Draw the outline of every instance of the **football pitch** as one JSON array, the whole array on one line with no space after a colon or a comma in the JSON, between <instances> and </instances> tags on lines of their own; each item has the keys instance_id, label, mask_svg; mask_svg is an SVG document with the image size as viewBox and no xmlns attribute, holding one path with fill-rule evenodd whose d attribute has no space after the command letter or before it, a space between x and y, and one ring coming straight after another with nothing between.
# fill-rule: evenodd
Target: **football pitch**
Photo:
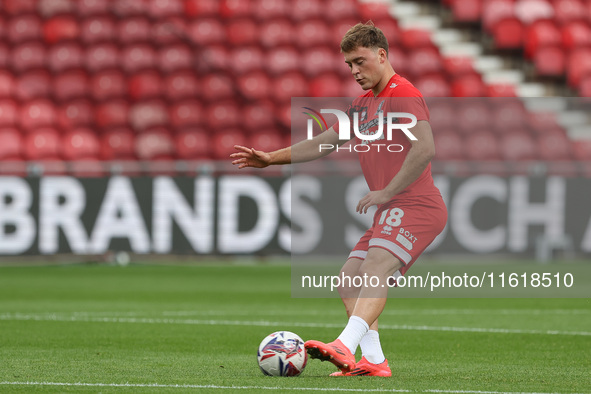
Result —
<instances>
[{"instance_id":1,"label":"football pitch","mask_svg":"<svg viewBox=\"0 0 591 394\"><path fill-rule=\"evenodd\" d=\"M127 267L93 264L34 267L0 267L0 392L165 392L252 393L325 391L330 392L531 393L591 393L591 300L584 299L390 299L381 318L381 339L393 373L393 378L357 377L334 378L326 376L335 370L331 364L310 360L303 374L294 378L265 377L258 368L255 356L259 342L272 331L291 330L305 339L334 340L346 322L339 299L299 299L290 297L290 266L274 263L246 265L214 263L182 266L133 264Z\"/></svg>"}]
</instances>

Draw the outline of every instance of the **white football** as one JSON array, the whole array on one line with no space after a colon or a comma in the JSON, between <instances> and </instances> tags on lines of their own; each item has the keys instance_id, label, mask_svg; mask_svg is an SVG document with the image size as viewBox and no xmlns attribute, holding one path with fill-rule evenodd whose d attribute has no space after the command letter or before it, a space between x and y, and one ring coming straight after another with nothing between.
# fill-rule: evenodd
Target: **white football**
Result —
<instances>
[{"instance_id":1,"label":"white football","mask_svg":"<svg viewBox=\"0 0 591 394\"><path fill-rule=\"evenodd\" d=\"M272 376L299 376L305 367L307 362L307 354L304 346L304 342L299 336L292 332L286 331L278 331L269 335L260 343L258 351L258 363L261 370L265 375Z\"/></svg>"}]
</instances>

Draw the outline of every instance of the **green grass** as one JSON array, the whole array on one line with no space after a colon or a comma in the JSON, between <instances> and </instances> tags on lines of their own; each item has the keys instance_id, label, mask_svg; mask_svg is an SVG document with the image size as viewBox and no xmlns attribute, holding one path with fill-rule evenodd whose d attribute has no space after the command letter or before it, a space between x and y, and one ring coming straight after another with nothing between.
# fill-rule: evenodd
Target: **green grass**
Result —
<instances>
[{"instance_id":1,"label":"green grass","mask_svg":"<svg viewBox=\"0 0 591 394\"><path fill-rule=\"evenodd\" d=\"M591 301L587 299L390 299L380 322L388 328L381 331L381 339L394 374L392 378L331 378L326 376L335 369L331 364L311 360L303 374L296 378L274 378L262 376L256 363L256 348L264 336L279 329L293 330L305 339L333 340L346 322L338 299L290 299L290 267L279 265L133 266L78 265L74 266L0 268L0 383L0 392L232 392L249 393L286 392L296 388L408 390L414 392L433 390L515 392L591 392L591 336L582 334L591 332ZM8 384L6 382L127 384L131 386L72 386ZM301 323L319 323L320 327L306 327ZM469 328L484 328L483 332L470 332ZM441 327L459 328L463 331L448 331ZM219 386L243 387L225 389Z\"/></svg>"}]
</instances>

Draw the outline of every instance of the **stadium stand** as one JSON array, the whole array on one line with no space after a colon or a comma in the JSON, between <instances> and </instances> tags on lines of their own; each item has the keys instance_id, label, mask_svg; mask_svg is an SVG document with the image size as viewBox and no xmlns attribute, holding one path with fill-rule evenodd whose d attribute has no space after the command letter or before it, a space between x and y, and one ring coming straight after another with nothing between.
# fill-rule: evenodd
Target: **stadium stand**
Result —
<instances>
[{"instance_id":1,"label":"stadium stand","mask_svg":"<svg viewBox=\"0 0 591 394\"><path fill-rule=\"evenodd\" d=\"M398 72L410 78L427 98L463 97L468 101L458 111L443 100L430 103L433 128L437 130L438 161L454 163L467 159L493 162L542 160L546 162L587 161L591 158L588 121L578 114L564 123L560 112L572 110L567 102L548 108L526 108L518 97L541 96L591 96L591 0L511 0L377 1L327 0L326 5L314 0L254 0L250 1L184 0L107 1L87 0L4 0L0 13L0 161L42 161L51 163L51 173L63 173L69 161L86 161L82 173L101 172L95 162L129 161L226 160L235 142L274 150L289 141L291 96L355 96L361 93L337 49L343 33L356 22L372 19L385 32L391 43L390 58Z\"/></svg>"}]
</instances>

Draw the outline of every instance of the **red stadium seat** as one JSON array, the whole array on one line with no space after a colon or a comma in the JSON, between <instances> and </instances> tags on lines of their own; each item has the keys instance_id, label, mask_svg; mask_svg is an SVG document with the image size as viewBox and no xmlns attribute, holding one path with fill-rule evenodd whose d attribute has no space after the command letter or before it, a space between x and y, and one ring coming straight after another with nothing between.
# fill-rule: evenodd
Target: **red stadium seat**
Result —
<instances>
[{"instance_id":1,"label":"red stadium seat","mask_svg":"<svg viewBox=\"0 0 591 394\"><path fill-rule=\"evenodd\" d=\"M583 77L591 72L591 47L581 47L573 50L569 55L567 61L567 78L568 84L575 89L580 83Z\"/></svg>"},{"instance_id":2,"label":"red stadium seat","mask_svg":"<svg viewBox=\"0 0 591 394\"><path fill-rule=\"evenodd\" d=\"M134 130L140 132L151 128L165 126L169 122L168 110L164 102L155 100L152 101L138 102L132 105L129 111L129 123Z\"/></svg>"},{"instance_id":3,"label":"red stadium seat","mask_svg":"<svg viewBox=\"0 0 591 394\"><path fill-rule=\"evenodd\" d=\"M190 48L186 45L182 44L176 44L178 45L168 46L161 49L158 54L158 62L160 70L167 73L186 69L190 69L194 66L193 61L193 55Z\"/></svg>"},{"instance_id":4,"label":"red stadium seat","mask_svg":"<svg viewBox=\"0 0 591 394\"><path fill-rule=\"evenodd\" d=\"M158 72L151 70L147 70L131 76L128 81L128 89L130 97L134 100L157 98L163 93L163 80Z\"/></svg>"},{"instance_id":5,"label":"red stadium seat","mask_svg":"<svg viewBox=\"0 0 591 394\"><path fill-rule=\"evenodd\" d=\"M0 67L4 68L8 68L10 63L11 57L11 55L9 47L0 40Z\"/></svg>"},{"instance_id":6,"label":"red stadium seat","mask_svg":"<svg viewBox=\"0 0 591 394\"><path fill-rule=\"evenodd\" d=\"M554 46L559 46L562 40L561 33L554 20L538 20L527 27L524 37L524 48L526 57L531 59L541 47Z\"/></svg>"},{"instance_id":7,"label":"red stadium seat","mask_svg":"<svg viewBox=\"0 0 591 394\"><path fill-rule=\"evenodd\" d=\"M10 56L10 59L13 69L18 72L24 72L34 68L43 68L46 63L46 47L39 42L27 42L14 47Z\"/></svg>"},{"instance_id":8,"label":"red stadium seat","mask_svg":"<svg viewBox=\"0 0 591 394\"><path fill-rule=\"evenodd\" d=\"M397 73L406 74L408 69L410 68L407 57L407 53L400 48L395 46L390 45L388 57L390 62ZM351 76L351 72L347 66L343 68L347 70L347 76Z\"/></svg>"},{"instance_id":9,"label":"red stadium seat","mask_svg":"<svg viewBox=\"0 0 591 394\"><path fill-rule=\"evenodd\" d=\"M105 132L101 137L100 157L104 160L131 160L135 159L135 134L129 128L119 128Z\"/></svg>"},{"instance_id":10,"label":"red stadium seat","mask_svg":"<svg viewBox=\"0 0 591 394\"><path fill-rule=\"evenodd\" d=\"M415 85L424 97L450 97L451 93L451 88L448 82L441 73L436 73L432 74L426 74L416 79Z\"/></svg>"},{"instance_id":11,"label":"red stadium seat","mask_svg":"<svg viewBox=\"0 0 591 394\"><path fill-rule=\"evenodd\" d=\"M141 160L155 160L172 159L174 152L174 143L169 133L161 129L157 129L148 131L137 136L135 145L136 155Z\"/></svg>"},{"instance_id":12,"label":"red stadium seat","mask_svg":"<svg viewBox=\"0 0 591 394\"><path fill-rule=\"evenodd\" d=\"M528 25L537 20L544 19L551 19L554 15L554 9L550 2L546 0L520 0L515 3L515 16L525 24Z\"/></svg>"},{"instance_id":13,"label":"red stadium seat","mask_svg":"<svg viewBox=\"0 0 591 394\"><path fill-rule=\"evenodd\" d=\"M431 39L431 32L427 30L411 28L400 31L400 42L404 48L410 50L414 50L418 48L425 47L430 47L433 45Z\"/></svg>"},{"instance_id":14,"label":"red stadium seat","mask_svg":"<svg viewBox=\"0 0 591 394\"><path fill-rule=\"evenodd\" d=\"M506 133L501 136L501 154L504 160L515 161L524 161L536 159L536 145L528 133L519 130Z\"/></svg>"},{"instance_id":15,"label":"red stadium seat","mask_svg":"<svg viewBox=\"0 0 591 394\"><path fill-rule=\"evenodd\" d=\"M309 93L311 97L341 97L343 93L342 84L342 78L334 73L326 73L318 76L310 81L309 86Z\"/></svg>"},{"instance_id":16,"label":"red stadium seat","mask_svg":"<svg viewBox=\"0 0 591 394\"><path fill-rule=\"evenodd\" d=\"M120 56L118 47L110 43L103 43L91 46L87 48L85 59L86 59L86 69L91 72L97 72L106 69L119 67L120 63Z\"/></svg>"},{"instance_id":17,"label":"red stadium seat","mask_svg":"<svg viewBox=\"0 0 591 394\"><path fill-rule=\"evenodd\" d=\"M442 58L444 71L449 75L453 77L468 73L474 72L473 63L473 58L466 56L446 56Z\"/></svg>"},{"instance_id":18,"label":"red stadium seat","mask_svg":"<svg viewBox=\"0 0 591 394\"><path fill-rule=\"evenodd\" d=\"M528 119L528 115L523 103L520 99L503 99L505 100L498 101L496 106L493 109L491 122L493 129L501 133L509 133L523 128L527 126Z\"/></svg>"},{"instance_id":19,"label":"red stadium seat","mask_svg":"<svg viewBox=\"0 0 591 394\"><path fill-rule=\"evenodd\" d=\"M451 7L454 18L455 21L462 22L479 22L482 14L482 0L455 0L451 2Z\"/></svg>"},{"instance_id":20,"label":"red stadium seat","mask_svg":"<svg viewBox=\"0 0 591 394\"><path fill-rule=\"evenodd\" d=\"M226 47L219 45L214 45L203 49L199 55L199 61L197 61L195 65L197 70L205 73L222 72L229 70L234 73L233 67L236 65L230 65L230 56L229 51Z\"/></svg>"},{"instance_id":21,"label":"red stadium seat","mask_svg":"<svg viewBox=\"0 0 591 394\"><path fill-rule=\"evenodd\" d=\"M87 74L82 71L71 71L60 74L53 79L54 97L59 101L67 101L76 98L82 98L87 96L90 94L89 87L89 79Z\"/></svg>"},{"instance_id":22,"label":"red stadium seat","mask_svg":"<svg viewBox=\"0 0 591 394\"><path fill-rule=\"evenodd\" d=\"M447 129L437 128L433 135L436 147L436 154L435 159L444 161L455 160L461 160L465 159L465 150L462 137L451 129Z\"/></svg>"},{"instance_id":23,"label":"red stadium seat","mask_svg":"<svg viewBox=\"0 0 591 394\"><path fill-rule=\"evenodd\" d=\"M358 14L357 3L355 0L327 0L325 4L326 10L331 10L323 15L323 19L334 21L344 20L350 18L357 18Z\"/></svg>"},{"instance_id":24,"label":"red stadium seat","mask_svg":"<svg viewBox=\"0 0 591 394\"><path fill-rule=\"evenodd\" d=\"M101 0L77 0L77 4L78 14L81 16L90 16L110 13L111 11L112 4L109 2Z\"/></svg>"},{"instance_id":25,"label":"red stadium seat","mask_svg":"<svg viewBox=\"0 0 591 394\"><path fill-rule=\"evenodd\" d=\"M66 160L76 160L95 159L99 157L100 147L99 141L95 133L91 130L87 128L79 128L66 133L62 138L62 157Z\"/></svg>"},{"instance_id":26,"label":"red stadium seat","mask_svg":"<svg viewBox=\"0 0 591 394\"><path fill-rule=\"evenodd\" d=\"M58 132L51 128L40 128L26 135L24 143L24 155L27 160L35 160L60 159L61 149L62 143Z\"/></svg>"},{"instance_id":27,"label":"red stadium seat","mask_svg":"<svg viewBox=\"0 0 591 394\"><path fill-rule=\"evenodd\" d=\"M480 75L476 73L470 73L455 78L451 84L452 96L457 97L481 97L485 96L486 88L484 84Z\"/></svg>"},{"instance_id":28,"label":"red stadium seat","mask_svg":"<svg viewBox=\"0 0 591 394\"><path fill-rule=\"evenodd\" d=\"M230 57L231 64L237 65L234 72L238 75L251 73L262 69L265 57L262 51L259 47L250 47L247 46L243 47L237 47L231 52Z\"/></svg>"},{"instance_id":29,"label":"red stadium seat","mask_svg":"<svg viewBox=\"0 0 591 394\"><path fill-rule=\"evenodd\" d=\"M289 102L292 97L307 97L309 92L307 82L304 76L296 72L288 73L275 78L273 84L273 96L275 100L280 101Z\"/></svg>"},{"instance_id":30,"label":"red stadium seat","mask_svg":"<svg viewBox=\"0 0 591 394\"><path fill-rule=\"evenodd\" d=\"M415 76L419 76L424 74L441 72L443 68L441 57L437 48L430 46L412 50L408 56L408 62L412 66L409 71Z\"/></svg>"},{"instance_id":31,"label":"red stadium seat","mask_svg":"<svg viewBox=\"0 0 591 394\"><path fill-rule=\"evenodd\" d=\"M94 108L92 103L88 100L74 100L74 101L64 104L58 109L57 119L57 123L61 131L62 130L68 130L82 126L90 126L94 121Z\"/></svg>"},{"instance_id":32,"label":"red stadium seat","mask_svg":"<svg viewBox=\"0 0 591 394\"><path fill-rule=\"evenodd\" d=\"M193 72L187 71L181 71L169 75L164 81L164 87L163 87L166 98L172 101L178 101L178 100L195 98L200 96L200 85L199 81Z\"/></svg>"},{"instance_id":33,"label":"red stadium seat","mask_svg":"<svg viewBox=\"0 0 591 394\"><path fill-rule=\"evenodd\" d=\"M226 36L224 27L220 20L213 18L201 18L203 19L198 19L191 23L188 29L188 34L194 42L201 46L206 46L214 44L222 44L226 41Z\"/></svg>"},{"instance_id":34,"label":"red stadium seat","mask_svg":"<svg viewBox=\"0 0 591 394\"><path fill-rule=\"evenodd\" d=\"M253 9L253 14L256 19L263 20L271 20L283 17L288 17L291 11L291 7L289 7L289 3L283 0L254 0Z\"/></svg>"},{"instance_id":35,"label":"red stadium seat","mask_svg":"<svg viewBox=\"0 0 591 394\"><path fill-rule=\"evenodd\" d=\"M34 130L43 127L50 127L54 125L57 117L56 110L53 103L50 101L41 99L37 99L25 103L21 106L19 116L20 125L23 130Z\"/></svg>"},{"instance_id":36,"label":"red stadium seat","mask_svg":"<svg viewBox=\"0 0 591 394\"><path fill-rule=\"evenodd\" d=\"M187 26L187 22L184 18L178 17L171 17L158 21L153 25L151 33L151 39L154 44L162 47L179 43L188 40L183 38L188 30Z\"/></svg>"},{"instance_id":37,"label":"red stadium seat","mask_svg":"<svg viewBox=\"0 0 591 394\"><path fill-rule=\"evenodd\" d=\"M19 115L19 107L15 101L9 99L0 100L0 127L12 127L16 125Z\"/></svg>"},{"instance_id":38,"label":"red stadium seat","mask_svg":"<svg viewBox=\"0 0 591 394\"><path fill-rule=\"evenodd\" d=\"M496 48L501 49L518 49L523 47L525 30L523 23L518 19L514 17L510 17L501 20L494 24L492 28L492 33L495 43Z\"/></svg>"},{"instance_id":39,"label":"red stadium seat","mask_svg":"<svg viewBox=\"0 0 591 394\"><path fill-rule=\"evenodd\" d=\"M295 21L299 21L308 20L316 18L322 17L325 9L323 4L315 0L293 0L291 3L290 17Z\"/></svg>"},{"instance_id":40,"label":"red stadium seat","mask_svg":"<svg viewBox=\"0 0 591 394\"><path fill-rule=\"evenodd\" d=\"M533 59L537 75L544 76L563 76L565 72L566 62L566 57L563 49L559 46L547 46L539 48L534 55Z\"/></svg>"},{"instance_id":41,"label":"red stadium seat","mask_svg":"<svg viewBox=\"0 0 591 394\"><path fill-rule=\"evenodd\" d=\"M23 146L23 141L20 133L17 129L13 128L0 128L0 161L16 160L20 160L22 158Z\"/></svg>"},{"instance_id":42,"label":"red stadium seat","mask_svg":"<svg viewBox=\"0 0 591 394\"><path fill-rule=\"evenodd\" d=\"M574 158L579 161L591 162L591 139L585 139L581 140L571 140L571 147Z\"/></svg>"},{"instance_id":43,"label":"red stadium seat","mask_svg":"<svg viewBox=\"0 0 591 394\"><path fill-rule=\"evenodd\" d=\"M245 17L249 17L251 13L251 7L252 9L251 1L247 0L221 0L220 9L219 13L222 17L230 19L233 18Z\"/></svg>"},{"instance_id":44,"label":"red stadium seat","mask_svg":"<svg viewBox=\"0 0 591 394\"><path fill-rule=\"evenodd\" d=\"M238 130L229 129L214 133L212 140L213 154L213 158L220 160L228 160L230 154L235 152L234 145L247 145L247 140L245 136Z\"/></svg>"},{"instance_id":45,"label":"red stadium seat","mask_svg":"<svg viewBox=\"0 0 591 394\"><path fill-rule=\"evenodd\" d=\"M208 102L217 101L229 98L234 98L235 93L234 92L235 87L231 78L224 74L209 74L203 79L201 96Z\"/></svg>"},{"instance_id":46,"label":"red stadium seat","mask_svg":"<svg viewBox=\"0 0 591 394\"><path fill-rule=\"evenodd\" d=\"M358 12L360 16L363 21L370 20L376 21L376 20L384 18L384 16L389 16L389 5L384 2L364 2L358 4ZM377 27L380 24L376 23Z\"/></svg>"},{"instance_id":47,"label":"red stadium seat","mask_svg":"<svg viewBox=\"0 0 591 394\"><path fill-rule=\"evenodd\" d=\"M537 149L540 159L550 161L571 160L571 146L569 141L565 134L560 132L548 132L539 136L537 141L538 145Z\"/></svg>"},{"instance_id":48,"label":"red stadium seat","mask_svg":"<svg viewBox=\"0 0 591 394\"><path fill-rule=\"evenodd\" d=\"M488 97L517 97L515 85L507 83L493 83L486 86L486 91L485 95Z\"/></svg>"},{"instance_id":49,"label":"red stadium seat","mask_svg":"<svg viewBox=\"0 0 591 394\"><path fill-rule=\"evenodd\" d=\"M487 32L492 32L493 25L496 25L500 20L514 16L514 5L513 0L488 0L483 3L482 16L483 14L483 26Z\"/></svg>"},{"instance_id":50,"label":"red stadium seat","mask_svg":"<svg viewBox=\"0 0 591 394\"><path fill-rule=\"evenodd\" d=\"M111 18L104 16L94 16L84 20L81 25L81 37L83 42L88 45L100 42L111 41L116 37L118 37L115 22Z\"/></svg>"},{"instance_id":51,"label":"red stadium seat","mask_svg":"<svg viewBox=\"0 0 591 394\"><path fill-rule=\"evenodd\" d=\"M565 49L569 51L576 47L591 46L591 26L585 21L573 21L561 27L562 39L562 44Z\"/></svg>"},{"instance_id":52,"label":"red stadium seat","mask_svg":"<svg viewBox=\"0 0 591 394\"><path fill-rule=\"evenodd\" d=\"M584 5L581 1L577 0L554 0L554 11L555 13L554 18L561 24L567 24L580 19L586 18L586 10Z\"/></svg>"},{"instance_id":53,"label":"red stadium seat","mask_svg":"<svg viewBox=\"0 0 591 394\"><path fill-rule=\"evenodd\" d=\"M464 148L466 156L469 160L478 161L482 160L486 161L491 160L500 160L501 156L498 140L496 135L489 131L481 130L475 130L475 131L465 136Z\"/></svg>"},{"instance_id":54,"label":"red stadium seat","mask_svg":"<svg viewBox=\"0 0 591 394\"><path fill-rule=\"evenodd\" d=\"M8 98L14 95L18 85L22 79L17 80L10 72L0 70L0 98Z\"/></svg>"},{"instance_id":55,"label":"red stadium seat","mask_svg":"<svg viewBox=\"0 0 591 394\"><path fill-rule=\"evenodd\" d=\"M47 61L50 69L54 72L58 73L78 68L84 67L84 53L82 47L76 43L69 42L67 43L59 43L51 46L49 50Z\"/></svg>"},{"instance_id":56,"label":"red stadium seat","mask_svg":"<svg viewBox=\"0 0 591 394\"><path fill-rule=\"evenodd\" d=\"M177 130L179 130L200 125L204 123L204 111L200 102L195 100L185 100L187 101L178 102L171 106L169 110L170 114L170 121L172 126Z\"/></svg>"},{"instance_id":57,"label":"red stadium seat","mask_svg":"<svg viewBox=\"0 0 591 394\"><path fill-rule=\"evenodd\" d=\"M259 37L259 26L251 19L244 18L229 21L226 27L228 43L236 47L238 46L253 45L258 43Z\"/></svg>"},{"instance_id":58,"label":"red stadium seat","mask_svg":"<svg viewBox=\"0 0 591 394\"><path fill-rule=\"evenodd\" d=\"M155 67L157 58L155 51L149 44L134 44L124 48L121 53L121 64L127 73L135 73L139 71Z\"/></svg>"},{"instance_id":59,"label":"red stadium seat","mask_svg":"<svg viewBox=\"0 0 591 394\"><path fill-rule=\"evenodd\" d=\"M120 71L111 69L112 70L100 71L93 75L90 84L91 93L93 98L98 101L120 98L124 97L127 93L127 82L124 74Z\"/></svg>"},{"instance_id":60,"label":"red stadium seat","mask_svg":"<svg viewBox=\"0 0 591 394\"><path fill-rule=\"evenodd\" d=\"M241 121L240 108L233 102L223 102L211 105L207 107L206 112L207 123L209 130L217 130L235 127L239 126Z\"/></svg>"},{"instance_id":61,"label":"red stadium seat","mask_svg":"<svg viewBox=\"0 0 591 394\"><path fill-rule=\"evenodd\" d=\"M150 15L154 18L168 18L182 15L184 12L184 4L183 0L153 0L148 3L148 11Z\"/></svg>"},{"instance_id":62,"label":"red stadium seat","mask_svg":"<svg viewBox=\"0 0 591 394\"><path fill-rule=\"evenodd\" d=\"M333 45L339 45L345 33L353 26L359 22L356 16L355 18L351 18L339 20L334 21L330 27L332 34L332 41ZM389 43L392 44L394 43Z\"/></svg>"},{"instance_id":63,"label":"red stadium seat","mask_svg":"<svg viewBox=\"0 0 591 394\"><path fill-rule=\"evenodd\" d=\"M52 44L64 40L70 40L78 38L80 34L80 28L76 19L72 17L63 16L59 17L56 17L46 21L43 27L43 34L45 42Z\"/></svg>"},{"instance_id":64,"label":"red stadium seat","mask_svg":"<svg viewBox=\"0 0 591 394\"><path fill-rule=\"evenodd\" d=\"M430 123L433 130L452 130L457 133L458 129L456 110L459 106L455 105L451 100L439 98L426 98L426 102L429 109L430 119Z\"/></svg>"},{"instance_id":65,"label":"red stadium seat","mask_svg":"<svg viewBox=\"0 0 591 394\"><path fill-rule=\"evenodd\" d=\"M254 131L272 127L274 124L274 105L269 101L257 101L248 105L243 108L241 125L249 131Z\"/></svg>"},{"instance_id":66,"label":"red stadium seat","mask_svg":"<svg viewBox=\"0 0 591 394\"><path fill-rule=\"evenodd\" d=\"M314 19L310 20L304 20L295 26L295 41L299 48L304 49L308 49L312 43L316 46L327 45L332 45L332 34L328 25L323 19Z\"/></svg>"},{"instance_id":67,"label":"red stadium seat","mask_svg":"<svg viewBox=\"0 0 591 394\"><path fill-rule=\"evenodd\" d=\"M15 97L22 101L30 100L36 98L46 98L50 96L52 91L51 75L45 70L36 70L34 71L30 71L19 76L14 91Z\"/></svg>"},{"instance_id":68,"label":"red stadium seat","mask_svg":"<svg viewBox=\"0 0 591 394\"><path fill-rule=\"evenodd\" d=\"M295 32L293 24L287 19L271 19L263 24L259 32L260 38L260 42L264 48L274 48L293 44Z\"/></svg>"},{"instance_id":69,"label":"red stadium seat","mask_svg":"<svg viewBox=\"0 0 591 394\"><path fill-rule=\"evenodd\" d=\"M177 133L174 140L177 159L187 160L204 159L210 158L212 149L210 139L210 135L201 129L191 129Z\"/></svg>"},{"instance_id":70,"label":"red stadium seat","mask_svg":"<svg viewBox=\"0 0 591 394\"><path fill-rule=\"evenodd\" d=\"M151 37L151 31L152 27L149 20L144 17L133 17L129 18L123 19L118 23L117 30L117 37L120 42L125 45L147 42L149 42Z\"/></svg>"},{"instance_id":71,"label":"red stadium seat","mask_svg":"<svg viewBox=\"0 0 591 394\"><path fill-rule=\"evenodd\" d=\"M9 19L6 28L7 38L11 43L16 44L26 41L33 41L41 39L42 35L42 23L38 16L31 14L24 15L20 15Z\"/></svg>"},{"instance_id":72,"label":"red stadium seat","mask_svg":"<svg viewBox=\"0 0 591 394\"><path fill-rule=\"evenodd\" d=\"M75 12L76 8L76 3L69 0L39 0L38 11L44 18L48 18L56 15L63 14L69 14Z\"/></svg>"},{"instance_id":73,"label":"red stadium seat","mask_svg":"<svg viewBox=\"0 0 591 394\"><path fill-rule=\"evenodd\" d=\"M334 50L328 47L311 47L303 55L302 60L303 66L301 69L308 78L313 78L320 74L334 71L337 64ZM341 60L343 55L337 55Z\"/></svg>"},{"instance_id":74,"label":"red stadium seat","mask_svg":"<svg viewBox=\"0 0 591 394\"><path fill-rule=\"evenodd\" d=\"M281 149L285 147L284 143L284 139L282 135L275 130L271 129L261 130L250 135L248 139L248 146L253 147L258 150L261 150L266 152L270 152Z\"/></svg>"},{"instance_id":75,"label":"red stadium seat","mask_svg":"<svg viewBox=\"0 0 591 394\"><path fill-rule=\"evenodd\" d=\"M238 78L238 87L242 97L247 100L257 100L267 98L270 93L272 84L268 75L261 71L253 72L243 75Z\"/></svg>"},{"instance_id":76,"label":"red stadium seat","mask_svg":"<svg viewBox=\"0 0 591 394\"><path fill-rule=\"evenodd\" d=\"M219 15L219 0L185 0L185 13L191 18L195 17L214 16Z\"/></svg>"},{"instance_id":77,"label":"red stadium seat","mask_svg":"<svg viewBox=\"0 0 591 394\"><path fill-rule=\"evenodd\" d=\"M33 13L37 11L37 0L3 0L3 11L8 14L15 15L23 14L28 13Z\"/></svg>"},{"instance_id":78,"label":"red stadium seat","mask_svg":"<svg viewBox=\"0 0 591 394\"><path fill-rule=\"evenodd\" d=\"M97 126L105 130L108 130L114 127L127 126L129 123L129 105L127 100L110 100L101 104L96 107L94 116Z\"/></svg>"},{"instance_id":79,"label":"red stadium seat","mask_svg":"<svg viewBox=\"0 0 591 394\"><path fill-rule=\"evenodd\" d=\"M495 116L491 111L490 105L487 99L475 98L463 100L456 100L458 103L455 110L456 118L455 122L458 131L462 131L464 134L469 135L479 130L487 129Z\"/></svg>"},{"instance_id":80,"label":"red stadium seat","mask_svg":"<svg viewBox=\"0 0 591 394\"><path fill-rule=\"evenodd\" d=\"M276 106L276 110L274 112L275 118L281 125L289 130L291 129L291 103L287 102Z\"/></svg>"}]
</instances>

